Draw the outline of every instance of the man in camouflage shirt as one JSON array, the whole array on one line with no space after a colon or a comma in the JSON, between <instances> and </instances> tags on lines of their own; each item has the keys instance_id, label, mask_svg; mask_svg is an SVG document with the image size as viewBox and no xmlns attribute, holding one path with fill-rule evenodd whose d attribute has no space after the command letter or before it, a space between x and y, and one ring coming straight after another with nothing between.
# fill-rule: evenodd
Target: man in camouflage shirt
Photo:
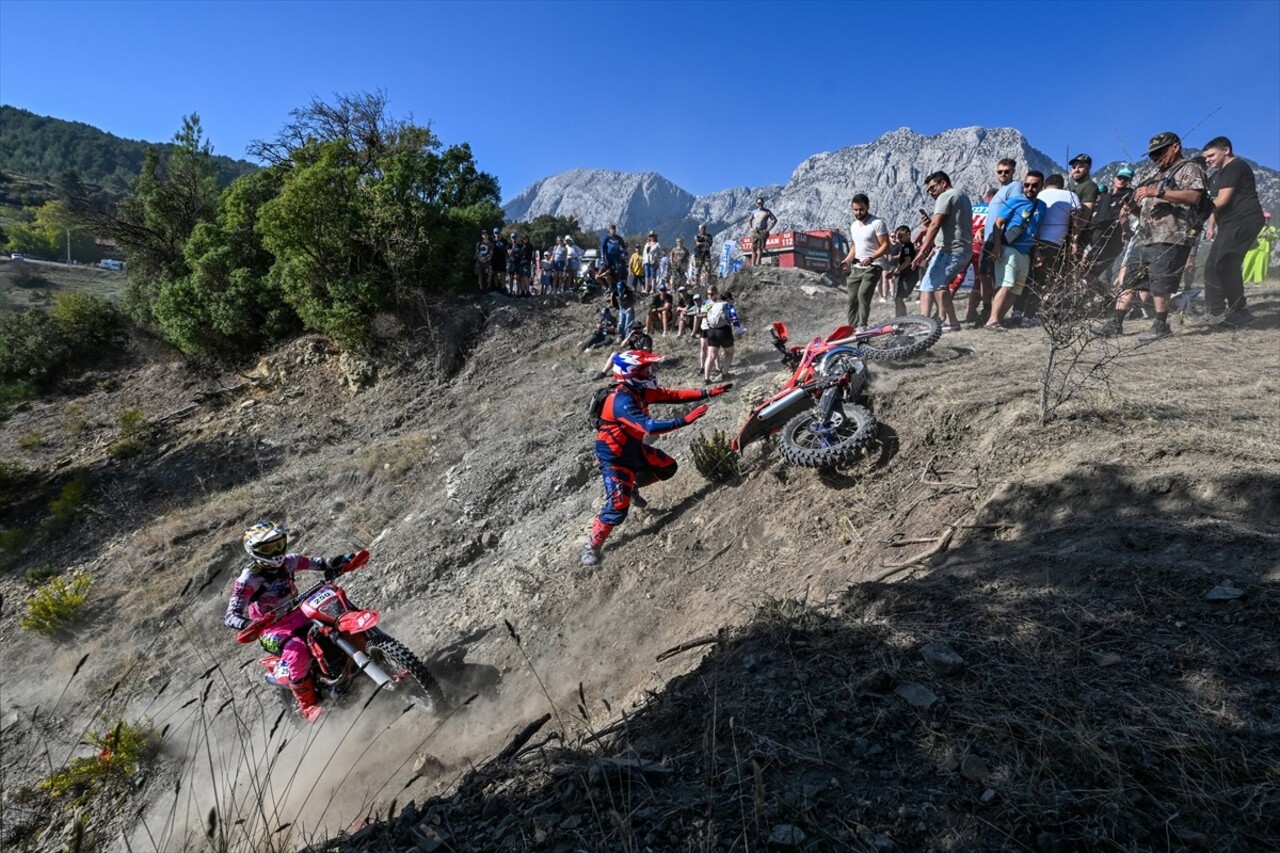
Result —
<instances>
[{"instance_id":1,"label":"man in camouflage shirt","mask_svg":"<svg viewBox=\"0 0 1280 853\"><path fill-rule=\"evenodd\" d=\"M1112 319L1094 329L1101 336L1121 335L1123 319L1136 300L1135 290L1150 290L1156 314L1153 326L1138 339L1143 342L1153 341L1173 334L1167 322L1169 297L1177 288L1193 243L1198 237L1197 207L1207 188L1205 170L1198 162L1183 158L1181 140L1174 132L1163 132L1151 138L1147 155L1158 168L1156 174L1139 185L1131 197L1138 208L1139 222L1125 273L1125 289L1118 297Z\"/></svg>"},{"instance_id":2,"label":"man in camouflage shirt","mask_svg":"<svg viewBox=\"0 0 1280 853\"><path fill-rule=\"evenodd\" d=\"M695 271L693 284L695 288L704 286L708 283L710 278L713 241L713 236L708 233L706 224L702 224L695 235L694 240L694 255Z\"/></svg>"}]
</instances>

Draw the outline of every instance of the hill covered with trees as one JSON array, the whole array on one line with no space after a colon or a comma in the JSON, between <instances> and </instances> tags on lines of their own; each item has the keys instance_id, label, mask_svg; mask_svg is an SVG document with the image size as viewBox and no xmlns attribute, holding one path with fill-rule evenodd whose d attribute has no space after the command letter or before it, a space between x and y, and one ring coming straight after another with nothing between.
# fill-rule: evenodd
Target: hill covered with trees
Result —
<instances>
[{"instance_id":1,"label":"hill covered with trees","mask_svg":"<svg viewBox=\"0 0 1280 853\"><path fill-rule=\"evenodd\" d=\"M4 104L0 109L0 170L42 180L53 180L68 171L74 171L82 181L116 193L126 193L141 172L147 148L159 148L163 160L173 153L174 144L123 139L87 124L40 115ZM254 171L258 168L250 162L216 154L212 159L219 186L227 186L236 178Z\"/></svg>"}]
</instances>

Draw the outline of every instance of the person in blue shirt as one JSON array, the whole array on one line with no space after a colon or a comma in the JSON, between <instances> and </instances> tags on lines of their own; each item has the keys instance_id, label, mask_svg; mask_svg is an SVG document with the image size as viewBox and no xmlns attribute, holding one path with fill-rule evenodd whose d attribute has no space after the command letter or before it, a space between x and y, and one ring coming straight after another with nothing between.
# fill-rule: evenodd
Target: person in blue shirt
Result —
<instances>
[{"instance_id":1,"label":"person in blue shirt","mask_svg":"<svg viewBox=\"0 0 1280 853\"><path fill-rule=\"evenodd\" d=\"M627 260L626 243L618 233L617 224L611 224L605 237L600 242L600 257L613 272L615 282L625 282Z\"/></svg>"},{"instance_id":2,"label":"person in blue shirt","mask_svg":"<svg viewBox=\"0 0 1280 853\"><path fill-rule=\"evenodd\" d=\"M1044 175L1036 170L1029 170L1021 184L1022 194L1010 196L1000 208L994 222L989 249L992 255L997 290L989 319L984 328L995 331L1004 331L1002 320L1024 287L1032 264L1037 234L1047 211L1046 205L1036 197L1044 186Z\"/></svg>"}]
</instances>

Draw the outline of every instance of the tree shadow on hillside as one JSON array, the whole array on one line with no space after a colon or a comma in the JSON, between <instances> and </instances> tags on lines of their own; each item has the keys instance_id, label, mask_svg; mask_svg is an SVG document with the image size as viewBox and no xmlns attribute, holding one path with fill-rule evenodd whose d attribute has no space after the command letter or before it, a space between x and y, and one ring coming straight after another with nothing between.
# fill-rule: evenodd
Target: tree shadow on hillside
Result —
<instances>
[{"instance_id":1,"label":"tree shadow on hillside","mask_svg":"<svg viewBox=\"0 0 1280 853\"><path fill-rule=\"evenodd\" d=\"M537 836L542 849L736 848L1061 850L1132 849L1249 851L1280 848L1280 790L1274 774L1280 754L1274 731L1280 720L1279 582L1263 578L1273 568L1280 476L1270 472L1230 472L1194 477L1100 463L1048 482L1013 485L993 498L977 522L994 526L959 542L928 575L898 582L853 584L833 610L784 601L766 603L748 625L718 637L702 663L585 744L533 750L517 761L482 765L464 777L452 797L423 802L410 816L456 850L500 849ZM377 839L406 843L406 829L379 823L328 849L356 849Z\"/></svg>"},{"instance_id":2,"label":"tree shadow on hillside","mask_svg":"<svg viewBox=\"0 0 1280 853\"><path fill-rule=\"evenodd\" d=\"M159 453L153 443L119 459L109 456L80 468L66 469L58 477L44 479L40 488L25 495L21 501L6 508L3 518L7 525L23 528L44 539L39 559L72 562L92 560L109 541L138 528L139 518L152 518L195 506L221 493L271 474L286 460L283 449L213 438ZM74 503L66 504L67 488L83 483L81 495ZM201 519L188 518L187 527L201 529ZM263 511L282 513L284 507L262 507ZM55 505L61 498L66 509L61 515Z\"/></svg>"}]
</instances>

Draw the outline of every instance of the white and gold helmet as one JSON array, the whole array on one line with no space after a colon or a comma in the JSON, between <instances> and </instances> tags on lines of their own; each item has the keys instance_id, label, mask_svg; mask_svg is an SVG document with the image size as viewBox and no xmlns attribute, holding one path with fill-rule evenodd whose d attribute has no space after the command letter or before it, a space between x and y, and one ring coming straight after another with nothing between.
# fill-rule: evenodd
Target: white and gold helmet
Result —
<instances>
[{"instance_id":1,"label":"white and gold helmet","mask_svg":"<svg viewBox=\"0 0 1280 853\"><path fill-rule=\"evenodd\" d=\"M282 566L286 555L288 530L273 522L262 522L252 526L245 531L242 538L243 547L250 557L260 566L274 569Z\"/></svg>"}]
</instances>

